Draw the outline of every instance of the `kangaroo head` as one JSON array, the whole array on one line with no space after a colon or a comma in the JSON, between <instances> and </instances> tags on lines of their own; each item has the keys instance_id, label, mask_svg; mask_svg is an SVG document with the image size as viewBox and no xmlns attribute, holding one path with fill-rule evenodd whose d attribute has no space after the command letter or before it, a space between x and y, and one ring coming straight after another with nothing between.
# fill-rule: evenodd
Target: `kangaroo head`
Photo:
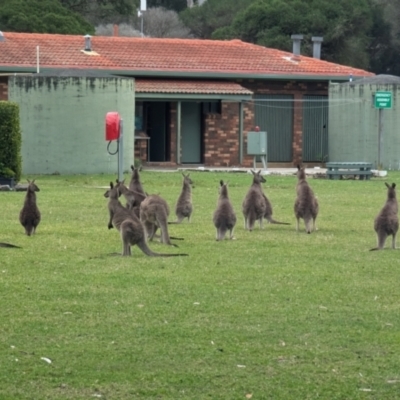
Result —
<instances>
[{"instance_id":1,"label":"kangaroo head","mask_svg":"<svg viewBox=\"0 0 400 400\"><path fill-rule=\"evenodd\" d=\"M224 181L222 180L220 180L220 184L219 193L221 196L227 196L228 192L227 188L228 186L228 182L224 183Z\"/></svg>"},{"instance_id":2,"label":"kangaroo head","mask_svg":"<svg viewBox=\"0 0 400 400\"><path fill-rule=\"evenodd\" d=\"M30 180L26 180L28 181L28 186L27 191L34 192L38 192L40 191L39 187L35 184L35 179L31 181Z\"/></svg>"},{"instance_id":3,"label":"kangaroo head","mask_svg":"<svg viewBox=\"0 0 400 400\"><path fill-rule=\"evenodd\" d=\"M253 183L257 183L257 184L261 183L265 183L266 181L266 179L261 174L261 170L260 170L257 172L253 170L251 170L251 171L253 175Z\"/></svg>"},{"instance_id":4,"label":"kangaroo head","mask_svg":"<svg viewBox=\"0 0 400 400\"><path fill-rule=\"evenodd\" d=\"M190 178L190 174L189 172L186 176L183 172L182 174L183 178L183 183L185 184L192 185L193 183L192 179Z\"/></svg>"},{"instance_id":5,"label":"kangaroo head","mask_svg":"<svg viewBox=\"0 0 400 400\"><path fill-rule=\"evenodd\" d=\"M297 174L298 180L304 180L306 179L305 168L306 167L303 167L298 164L297 167L298 171L297 169Z\"/></svg>"},{"instance_id":6,"label":"kangaroo head","mask_svg":"<svg viewBox=\"0 0 400 400\"><path fill-rule=\"evenodd\" d=\"M396 193L395 189L396 185L395 183L392 183L392 185L389 185L389 184L385 182L385 184L388 190L387 192L388 194L388 199L395 199L396 197Z\"/></svg>"}]
</instances>

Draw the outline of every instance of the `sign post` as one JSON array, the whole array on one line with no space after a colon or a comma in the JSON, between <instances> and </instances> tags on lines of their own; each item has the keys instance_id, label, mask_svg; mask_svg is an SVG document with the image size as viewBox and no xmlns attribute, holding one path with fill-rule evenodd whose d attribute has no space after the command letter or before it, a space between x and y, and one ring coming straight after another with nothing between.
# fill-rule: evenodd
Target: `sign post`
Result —
<instances>
[{"instance_id":1,"label":"sign post","mask_svg":"<svg viewBox=\"0 0 400 400\"><path fill-rule=\"evenodd\" d=\"M380 91L375 93L374 100L374 105L376 109L379 109L378 114L379 112L378 121L379 126L378 139L378 164L377 166L379 170L382 166L383 138L384 128L383 109L392 109L392 92L386 91Z\"/></svg>"}]
</instances>

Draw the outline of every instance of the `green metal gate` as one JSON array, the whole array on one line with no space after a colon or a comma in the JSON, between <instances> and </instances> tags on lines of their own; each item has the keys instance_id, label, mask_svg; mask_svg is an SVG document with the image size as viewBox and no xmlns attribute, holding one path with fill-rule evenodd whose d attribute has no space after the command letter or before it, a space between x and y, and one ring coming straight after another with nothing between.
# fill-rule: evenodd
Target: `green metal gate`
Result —
<instances>
[{"instance_id":1,"label":"green metal gate","mask_svg":"<svg viewBox=\"0 0 400 400\"><path fill-rule=\"evenodd\" d=\"M326 162L328 158L328 96L306 95L303 102L303 161L310 162Z\"/></svg>"},{"instance_id":2,"label":"green metal gate","mask_svg":"<svg viewBox=\"0 0 400 400\"><path fill-rule=\"evenodd\" d=\"M292 147L293 125L293 96L289 95L254 95L255 103L255 124L259 126L261 131L267 131L267 156L268 162L292 162Z\"/></svg>"}]
</instances>

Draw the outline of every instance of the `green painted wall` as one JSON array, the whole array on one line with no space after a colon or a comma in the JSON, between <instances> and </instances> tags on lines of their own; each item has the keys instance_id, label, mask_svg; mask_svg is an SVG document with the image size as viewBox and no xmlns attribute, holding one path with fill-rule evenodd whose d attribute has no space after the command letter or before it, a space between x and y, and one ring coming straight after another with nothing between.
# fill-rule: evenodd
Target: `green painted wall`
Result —
<instances>
[{"instance_id":1,"label":"green painted wall","mask_svg":"<svg viewBox=\"0 0 400 400\"><path fill-rule=\"evenodd\" d=\"M108 155L105 137L105 117L107 112L117 111L123 119L124 145L124 170L128 170L134 159L134 79L111 77L104 78L92 77L61 77L17 76L9 79L9 100L19 103L22 135L22 166L23 174L71 174L118 173L118 155ZM115 151L117 142L112 142L110 150Z\"/></svg>"},{"instance_id":2,"label":"green painted wall","mask_svg":"<svg viewBox=\"0 0 400 400\"><path fill-rule=\"evenodd\" d=\"M392 91L392 109L383 110L383 142L381 163L385 169L394 170L400 170L400 84L357 84L345 83L343 84L331 84L329 88L329 161L360 161L373 162L375 167L378 168L379 152L379 110L374 108L374 94L378 91Z\"/></svg>"}]
</instances>

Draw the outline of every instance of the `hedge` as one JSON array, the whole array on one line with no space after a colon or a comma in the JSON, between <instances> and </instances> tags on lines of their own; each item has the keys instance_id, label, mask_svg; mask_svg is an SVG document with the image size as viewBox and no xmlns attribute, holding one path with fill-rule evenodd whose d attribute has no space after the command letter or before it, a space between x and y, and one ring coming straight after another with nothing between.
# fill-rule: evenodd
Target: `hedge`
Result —
<instances>
[{"instance_id":1,"label":"hedge","mask_svg":"<svg viewBox=\"0 0 400 400\"><path fill-rule=\"evenodd\" d=\"M0 176L8 178L14 178L17 183L20 180L22 167L21 154L21 133L19 115L19 106L17 103L6 101L0 101Z\"/></svg>"}]
</instances>

